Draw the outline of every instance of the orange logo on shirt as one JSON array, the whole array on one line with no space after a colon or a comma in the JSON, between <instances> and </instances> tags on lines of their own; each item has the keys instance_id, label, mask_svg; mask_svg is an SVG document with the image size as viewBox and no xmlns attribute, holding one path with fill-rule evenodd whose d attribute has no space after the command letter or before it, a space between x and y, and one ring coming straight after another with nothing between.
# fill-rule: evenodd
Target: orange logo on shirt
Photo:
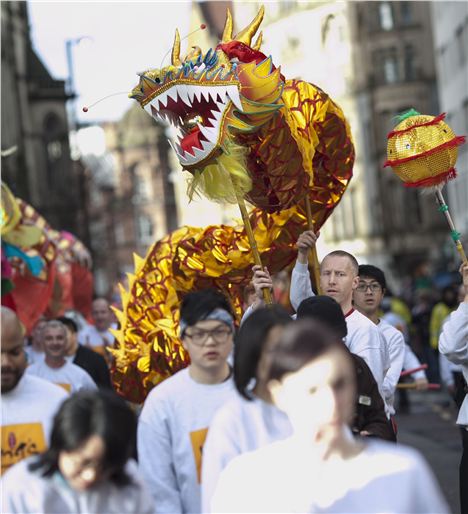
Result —
<instances>
[{"instance_id":1,"label":"orange logo on shirt","mask_svg":"<svg viewBox=\"0 0 468 514\"><path fill-rule=\"evenodd\" d=\"M1 471L2 473L14 464L28 457L45 451L47 447L44 436L43 428L41 423L24 423L26 424L8 425L2 426L1 435Z\"/></svg>"},{"instance_id":2,"label":"orange logo on shirt","mask_svg":"<svg viewBox=\"0 0 468 514\"><path fill-rule=\"evenodd\" d=\"M190 433L190 437L196 465L198 483L201 483L201 472L202 456L203 448L206 438L208 432L208 428L204 428Z\"/></svg>"},{"instance_id":3,"label":"orange logo on shirt","mask_svg":"<svg viewBox=\"0 0 468 514\"><path fill-rule=\"evenodd\" d=\"M57 383L55 384L65 389L69 394L71 391L71 384L67 383Z\"/></svg>"}]
</instances>

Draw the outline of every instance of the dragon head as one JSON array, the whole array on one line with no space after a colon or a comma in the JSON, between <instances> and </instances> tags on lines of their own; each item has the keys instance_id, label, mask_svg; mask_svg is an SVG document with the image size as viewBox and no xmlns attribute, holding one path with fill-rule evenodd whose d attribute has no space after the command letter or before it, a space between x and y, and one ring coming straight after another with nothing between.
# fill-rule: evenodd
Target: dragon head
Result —
<instances>
[{"instance_id":1,"label":"dragon head","mask_svg":"<svg viewBox=\"0 0 468 514\"><path fill-rule=\"evenodd\" d=\"M279 69L273 66L271 59L260 52L262 37L261 31L253 47L251 42L263 18L264 10L262 6L256 17L247 27L234 36L232 16L228 9L222 40L214 50L210 49L204 54L199 47L193 47L183 61L180 56L180 37L177 29L172 50L172 64L163 68L151 70L141 73L139 83L128 96L138 101L153 118L170 122L177 130L179 141L172 145L182 167L193 173L204 168L213 162L239 134L254 132L272 117L275 112L283 106L280 102L284 81Z\"/></svg>"}]
</instances>

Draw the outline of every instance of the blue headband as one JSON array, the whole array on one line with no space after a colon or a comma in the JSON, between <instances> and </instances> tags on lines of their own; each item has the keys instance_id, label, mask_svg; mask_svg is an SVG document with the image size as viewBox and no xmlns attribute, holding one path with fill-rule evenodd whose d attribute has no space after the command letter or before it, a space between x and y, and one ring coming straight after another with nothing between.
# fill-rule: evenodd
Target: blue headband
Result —
<instances>
[{"instance_id":1,"label":"blue headband","mask_svg":"<svg viewBox=\"0 0 468 514\"><path fill-rule=\"evenodd\" d=\"M210 313L204 317L201 318L197 321L211 320L215 320L220 321L224 323L229 326L234 331L234 320L230 313L224 309L220 308L216 308ZM180 337L182 338L186 329L189 326L188 323L181 318L179 323L180 333Z\"/></svg>"}]
</instances>

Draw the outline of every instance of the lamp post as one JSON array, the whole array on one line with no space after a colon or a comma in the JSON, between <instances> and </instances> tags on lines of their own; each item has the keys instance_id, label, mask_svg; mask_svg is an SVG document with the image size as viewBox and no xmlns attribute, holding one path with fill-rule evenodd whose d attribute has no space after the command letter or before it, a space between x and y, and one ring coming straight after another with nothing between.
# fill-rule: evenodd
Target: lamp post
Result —
<instances>
[{"instance_id":1,"label":"lamp post","mask_svg":"<svg viewBox=\"0 0 468 514\"><path fill-rule=\"evenodd\" d=\"M76 143L76 132L79 128L78 125L76 109L76 101L77 95L75 89L75 75L74 70L73 47L78 46L85 41L92 41L92 38L88 36L79 36L81 37L66 40L66 56L68 72L68 77L66 83L66 93L69 98L68 109L70 139L71 155L73 160L78 159L80 155L78 147Z\"/></svg>"},{"instance_id":2,"label":"lamp post","mask_svg":"<svg viewBox=\"0 0 468 514\"><path fill-rule=\"evenodd\" d=\"M79 45L84 41L92 41L92 37L86 36L80 37L66 40L66 56L68 72L68 77L65 84L65 92L68 98L67 111L69 126L69 135L70 153L73 168L78 180L79 212L78 216L81 221L81 236L84 240L85 244L90 248L89 218L88 213L88 197L87 170L83 168L83 164L79 162L81 155L77 142L77 131L80 127L77 119L76 104L77 95L75 89L75 79L73 53L73 48Z\"/></svg>"}]
</instances>

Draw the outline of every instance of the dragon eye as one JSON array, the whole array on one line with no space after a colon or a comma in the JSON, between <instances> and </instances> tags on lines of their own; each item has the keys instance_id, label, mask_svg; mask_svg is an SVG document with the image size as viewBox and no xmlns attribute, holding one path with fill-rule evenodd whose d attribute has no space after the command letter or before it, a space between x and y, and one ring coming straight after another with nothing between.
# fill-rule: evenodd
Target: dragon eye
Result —
<instances>
[{"instance_id":1,"label":"dragon eye","mask_svg":"<svg viewBox=\"0 0 468 514\"><path fill-rule=\"evenodd\" d=\"M157 78L156 77L155 82L159 84L161 82L160 79L161 78Z\"/></svg>"},{"instance_id":2,"label":"dragon eye","mask_svg":"<svg viewBox=\"0 0 468 514\"><path fill-rule=\"evenodd\" d=\"M410 145L408 142L405 146L406 149L410 149Z\"/></svg>"}]
</instances>

